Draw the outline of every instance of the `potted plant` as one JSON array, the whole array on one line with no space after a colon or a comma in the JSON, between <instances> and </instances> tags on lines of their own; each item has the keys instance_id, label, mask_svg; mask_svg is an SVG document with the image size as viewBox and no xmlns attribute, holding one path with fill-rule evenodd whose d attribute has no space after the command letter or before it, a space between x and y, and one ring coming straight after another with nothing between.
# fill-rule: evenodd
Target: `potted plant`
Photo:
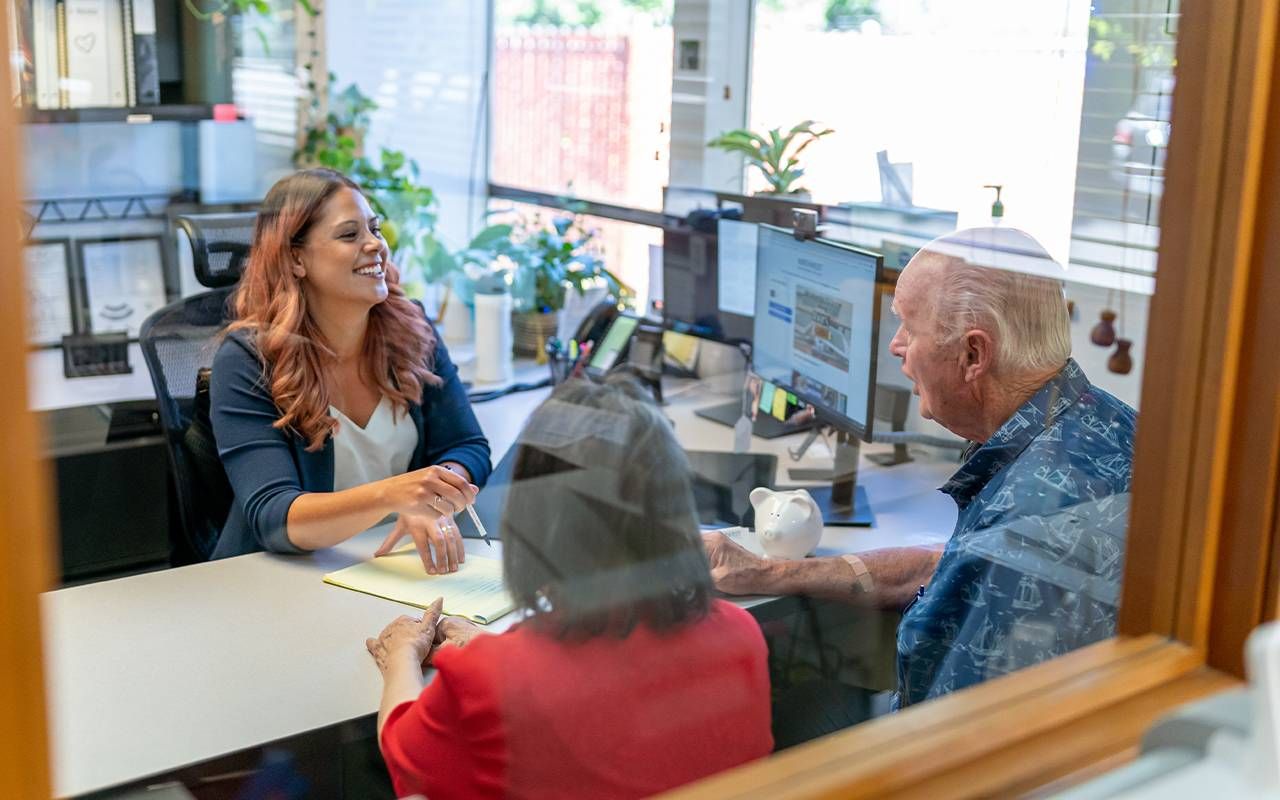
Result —
<instances>
[{"instance_id":1,"label":"potted plant","mask_svg":"<svg viewBox=\"0 0 1280 800\"><path fill-rule=\"evenodd\" d=\"M795 184L806 172L799 165L799 155L815 141L834 132L831 128L817 129L814 120L804 120L785 133L779 128L774 128L763 134L744 129L730 130L708 142L708 146L743 155L748 165L759 169L771 188L765 194L802 199L808 197L807 192Z\"/></svg>"},{"instance_id":2,"label":"potted plant","mask_svg":"<svg viewBox=\"0 0 1280 800\"><path fill-rule=\"evenodd\" d=\"M514 307L513 312L514 349L517 355L537 356L546 340L555 334L568 290L584 294L587 288L602 281L614 297L620 300L633 293L614 273L607 269L595 243L597 232L585 226L579 213L575 210L554 216L548 223L539 213L518 217L516 223L510 226L510 237L487 243L487 252L505 257L511 266L509 274Z\"/></svg>"}]
</instances>

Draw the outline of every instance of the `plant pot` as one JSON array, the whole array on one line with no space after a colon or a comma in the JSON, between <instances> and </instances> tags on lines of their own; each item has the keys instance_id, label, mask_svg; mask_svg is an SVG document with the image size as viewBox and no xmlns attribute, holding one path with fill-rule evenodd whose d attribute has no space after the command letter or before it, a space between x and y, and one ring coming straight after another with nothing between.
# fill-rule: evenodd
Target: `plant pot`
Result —
<instances>
[{"instance_id":1,"label":"plant pot","mask_svg":"<svg viewBox=\"0 0 1280 800\"><path fill-rule=\"evenodd\" d=\"M517 312L512 314L513 348L515 355L522 357L536 357L546 340L556 335L560 312L534 312Z\"/></svg>"}]
</instances>

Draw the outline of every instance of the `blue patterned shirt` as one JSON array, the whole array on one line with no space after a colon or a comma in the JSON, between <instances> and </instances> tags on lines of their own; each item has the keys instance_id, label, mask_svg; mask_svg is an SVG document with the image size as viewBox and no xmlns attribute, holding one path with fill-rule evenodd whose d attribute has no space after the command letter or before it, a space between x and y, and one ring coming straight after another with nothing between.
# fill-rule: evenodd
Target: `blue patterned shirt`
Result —
<instances>
[{"instance_id":1,"label":"blue patterned shirt","mask_svg":"<svg viewBox=\"0 0 1280 800\"><path fill-rule=\"evenodd\" d=\"M1037 392L983 445L978 447L942 489L959 505L958 521L931 580L904 613L897 635L898 690L894 705L904 706L947 693L1052 658L1079 647L1114 635L1124 548L1136 414L1132 408L1091 384L1073 359Z\"/></svg>"}]
</instances>

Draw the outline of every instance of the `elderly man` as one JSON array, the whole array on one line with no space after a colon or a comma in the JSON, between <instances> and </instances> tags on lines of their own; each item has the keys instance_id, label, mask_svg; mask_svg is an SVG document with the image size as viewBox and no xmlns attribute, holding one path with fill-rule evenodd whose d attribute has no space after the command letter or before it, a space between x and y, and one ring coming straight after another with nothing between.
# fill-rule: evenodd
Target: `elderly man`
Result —
<instances>
[{"instance_id":1,"label":"elderly man","mask_svg":"<svg viewBox=\"0 0 1280 800\"><path fill-rule=\"evenodd\" d=\"M804 594L905 611L897 633L898 707L950 692L1113 634L1135 421L1132 408L1091 384L1070 355L1069 321L1061 283L1049 276L1058 268L1030 236L1007 228L962 231L927 245L911 260L899 278L892 307L902 322L889 347L919 397L919 413L973 443L962 466L942 488L958 505L958 521L944 549L896 548L843 556L780 562L759 558L717 533L704 536L716 586L726 593Z\"/></svg>"}]
</instances>

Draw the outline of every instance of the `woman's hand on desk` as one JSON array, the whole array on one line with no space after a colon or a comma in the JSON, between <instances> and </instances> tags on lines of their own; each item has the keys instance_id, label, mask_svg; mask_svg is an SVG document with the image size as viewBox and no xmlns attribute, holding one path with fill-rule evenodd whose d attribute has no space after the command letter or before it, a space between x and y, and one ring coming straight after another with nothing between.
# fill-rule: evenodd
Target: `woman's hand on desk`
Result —
<instances>
[{"instance_id":1,"label":"woman's hand on desk","mask_svg":"<svg viewBox=\"0 0 1280 800\"><path fill-rule=\"evenodd\" d=\"M384 674L395 665L411 659L419 666L426 661L434 645L437 633L437 626L442 610L443 598L438 598L424 612L421 619L405 616L401 616L386 626L376 639L370 638L366 640L366 646L380 669Z\"/></svg>"},{"instance_id":2,"label":"woman's hand on desk","mask_svg":"<svg viewBox=\"0 0 1280 800\"><path fill-rule=\"evenodd\" d=\"M711 570L711 575L716 589L727 594L759 594L767 591L763 579L768 562L763 558L752 553L722 533L714 531L703 534L703 542Z\"/></svg>"},{"instance_id":3,"label":"woman's hand on desk","mask_svg":"<svg viewBox=\"0 0 1280 800\"><path fill-rule=\"evenodd\" d=\"M394 511L402 514L411 513L422 515L451 515L461 511L475 500L478 490L467 478L453 470L440 465L428 467L388 478L379 482L385 502Z\"/></svg>"},{"instance_id":4,"label":"woman's hand on desk","mask_svg":"<svg viewBox=\"0 0 1280 800\"><path fill-rule=\"evenodd\" d=\"M456 524L450 516L426 516L410 513L401 513L392 531L374 553L375 557L386 555L406 536L411 537L420 555L424 568L428 574L440 574L456 572L465 559L465 552L462 540Z\"/></svg>"}]
</instances>

